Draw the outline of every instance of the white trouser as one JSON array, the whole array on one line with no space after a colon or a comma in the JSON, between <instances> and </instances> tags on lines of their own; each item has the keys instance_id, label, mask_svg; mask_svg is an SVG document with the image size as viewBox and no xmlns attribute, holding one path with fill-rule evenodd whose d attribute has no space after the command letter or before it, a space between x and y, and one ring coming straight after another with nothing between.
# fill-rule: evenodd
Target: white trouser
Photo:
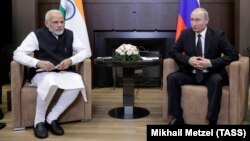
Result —
<instances>
[{"instance_id":1,"label":"white trouser","mask_svg":"<svg viewBox=\"0 0 250 141\"><path fill-rule=\"evenodd\" d=\"M76 98L78 95L80 90L78 89L75 89L71 90L64 90L64 91L60 97L57 103L56 104L49 113L46 119L46 121L50 124L53 120L57 120L60 115L65 111ZM54 93L46 99L44 101L38 94L37 97L36 113L35 117L34 126L34 128L36 124L41 122L45 122L45 117L47 109L51 101L54 96L55 93Z\"/></svg>"}]
</instances>

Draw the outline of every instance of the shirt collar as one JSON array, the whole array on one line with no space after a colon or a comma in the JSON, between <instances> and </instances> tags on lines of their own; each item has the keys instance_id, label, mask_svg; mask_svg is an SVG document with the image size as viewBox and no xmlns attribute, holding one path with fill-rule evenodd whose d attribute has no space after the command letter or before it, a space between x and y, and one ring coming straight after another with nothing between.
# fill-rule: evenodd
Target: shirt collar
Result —
<instances>
[{"instance_id":1,"label":"shirt collar","mask_svg":"<svg viewBox=\"0 0 250 141\"><path fill-rule=\"evenodd\" d=\"M202 35L200 36L204 38L207 30L207 26L202 32L198 33L196 33L196 38L198 34Z\"/></svg>"}]
</instances>

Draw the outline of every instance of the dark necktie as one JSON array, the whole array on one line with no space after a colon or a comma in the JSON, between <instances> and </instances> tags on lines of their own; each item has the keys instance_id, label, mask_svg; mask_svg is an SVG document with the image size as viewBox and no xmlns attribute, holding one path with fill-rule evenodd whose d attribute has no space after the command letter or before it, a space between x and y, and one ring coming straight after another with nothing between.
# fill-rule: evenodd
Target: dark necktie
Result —
<instances>
[{"instance_id":1,"label":"dark necktie","mask_svg":"<svg viewBox=\"0 0 250 141\"><path fill-rule=\"evenodd\" d=\"M199 33L198 35L198 39L196 47L196 54L197 56L201 56L202 58L202 48L201 37L200 39L201 35ZM197 82L201 83L199 82L201 82L203 78L203 74L202 70L198 69L196 69L196 78Z\"/></svg>"}]
</instances>

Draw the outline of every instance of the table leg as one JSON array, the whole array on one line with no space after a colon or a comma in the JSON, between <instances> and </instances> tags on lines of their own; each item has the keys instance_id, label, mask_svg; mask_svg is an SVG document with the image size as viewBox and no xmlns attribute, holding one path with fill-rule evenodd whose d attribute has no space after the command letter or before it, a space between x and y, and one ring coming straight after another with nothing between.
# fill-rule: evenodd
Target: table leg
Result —
<instances>
[{"instance_id":1,"label":"table leg","mask_svg":"<svg viewBox=\"0 0 250 141\"><path fill-rule=\"evenodd\" d=\"M123 106L134 106L134 69L132 68L123 68Z\"/></svg>"},{"instance_id":2,"label":"table leg","mask_svg":"<svg viewBox=\"0 0 250 141\"><path fill-rule=\"evenodd\" d=\"M123 71L123 107L119 107L111 110L109 111L109 115L112 117L124 119L130 119L141 118L146 116L149 115L149 111L146 109L138 107L134 107L134 68L125 68L124 66Z\"/></svg>"}]
</instances>

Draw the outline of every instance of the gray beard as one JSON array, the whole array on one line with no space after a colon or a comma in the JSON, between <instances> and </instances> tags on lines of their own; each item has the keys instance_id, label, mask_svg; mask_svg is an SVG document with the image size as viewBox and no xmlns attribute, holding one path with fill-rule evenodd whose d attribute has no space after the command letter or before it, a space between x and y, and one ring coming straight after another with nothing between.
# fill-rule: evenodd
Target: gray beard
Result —
<instances>
[{"instance_id":1,"label":"gray beard","mask_svg":"<svg viewBox=\"0 0 250 141\"><path fill-rule=\"evenodd\" d=\"M52 32L53 34L58 36L63 34L64 30L60 30L62 31L56 31Z\"/></svg>"},{"instance_id":2,"label":"gray beard","mask_svg":"<svg viewBox=\"0 0 250 141\"><path fill-rule=\"evenodd\" d=\"M49 30L53 35L58 36L63 34L64 30L65 29L58 31L53 31L48 27Z\"/></svg>"}]
</instances>

